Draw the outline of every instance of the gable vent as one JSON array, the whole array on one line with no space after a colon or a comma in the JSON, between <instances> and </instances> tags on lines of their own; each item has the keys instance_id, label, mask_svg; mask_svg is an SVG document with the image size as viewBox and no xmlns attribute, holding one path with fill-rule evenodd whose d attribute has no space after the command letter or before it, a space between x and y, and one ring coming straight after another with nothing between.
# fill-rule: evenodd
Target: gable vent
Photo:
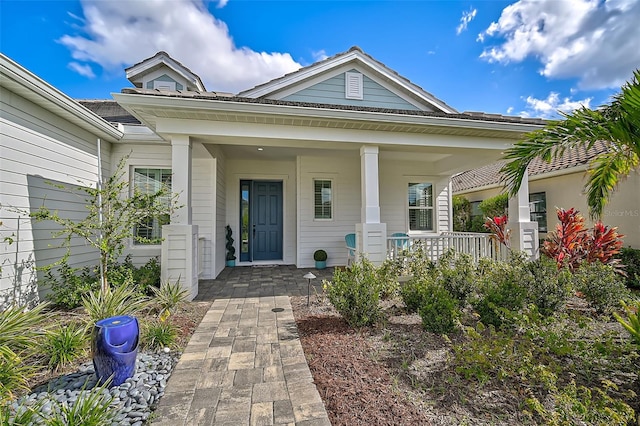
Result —
<instances>
[{"instance_id":1,"label":"gable vent","mask_svg":"<svg viewBox=\"0 0 640 426\"><path fill-rule=\"evenodd\" d=\"M348 99L356 99L363 100L363 75L359 73L355 72L345 72L345 97Z\"/></svg>"}]
</instances>

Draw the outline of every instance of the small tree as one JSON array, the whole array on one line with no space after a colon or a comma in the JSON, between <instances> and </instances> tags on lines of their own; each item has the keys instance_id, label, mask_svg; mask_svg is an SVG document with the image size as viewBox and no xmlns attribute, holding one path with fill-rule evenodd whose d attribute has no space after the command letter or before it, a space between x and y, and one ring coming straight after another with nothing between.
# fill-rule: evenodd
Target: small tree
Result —
<instances>
[{"instance_id":1,"label":"small tree","mask_svg":"<svg viewBox=\"0 0 640 426\"><path fill-rule=\"evenodd\" d=\"M101 267L101 288L103 292L110 291L107 279L107 268L121 256L128 241L132 239L143 244L152 240L139 236L135 229L146 226L149 218L159 218L166 217L177 208L177 194L171 194L168 186L163 183L157 191L152 193L144 193L124 179L126 162L129 156L125 156L119 163L114 173L98 188L86 185L71 187L64 185L54 185L65 191L84 194L86 204L87 216L80 221L61 217L57 211L51 211L44 205L34 212L30 213L31 217L39 221L50 220L61 226L60 230L53 233L54 237L65 236L62 245L68 250L58 264L66 261L70 255L72 236L83 237L90 245L99 251L99 263Z\"/></svg>"}]
</instances>

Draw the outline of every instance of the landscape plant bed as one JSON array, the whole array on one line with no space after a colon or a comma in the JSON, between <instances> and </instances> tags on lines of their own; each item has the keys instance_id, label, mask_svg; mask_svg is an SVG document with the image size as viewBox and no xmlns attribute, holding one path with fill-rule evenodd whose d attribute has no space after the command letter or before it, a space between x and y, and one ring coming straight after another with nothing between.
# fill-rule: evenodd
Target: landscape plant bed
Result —
<instances>
[{"instance_id":1,"label":"landscape plant bed","mask_svg":"<svg viewBox=\"0 0 640 426\"><path fill-rule=\"evenodd\" d=\"M459 331L443 336L422 330L420 315L406 313L401 299L382 302L386 318L381 325L356 329L350 327L320 294L308 308L306 298L293 297L291 301L302 343L314 380L327 409L332 425L374 424L379 425L422 424L445 425L509 425L545 423L534 412L532 396L536 397L551 419L551 410L559 411L555 424L573 424L569 408L553 407L544 383L533 382L531 378L557 375L557 381L549 379L569 403L615 405L611 400L600 398L597 389L604 389L606 394L629 405L636 413L640 413L640 390L638 349L628 344L629 340L618 323L605 317L596 317L583 300L575 297L569 301L565 322L550 327L546 333L555 337L558 344L557 354L545 359L525 342L510 342L502 335L487 330L476 336ZM502 350L493 352L485 344L493 339L503 339L505 344ZM476 330L477 319L468 311L461 323ZM464 360L470 352L456 354L456 348L465 347L477 351L475 358ZM523 362L523 352L538 354L541 358ZM571 330L571 335L562 335L562 328ZM611 424L595 419L591 424ZM584 392L589 387L591 400Z\"/></svg>"}]
</instances>

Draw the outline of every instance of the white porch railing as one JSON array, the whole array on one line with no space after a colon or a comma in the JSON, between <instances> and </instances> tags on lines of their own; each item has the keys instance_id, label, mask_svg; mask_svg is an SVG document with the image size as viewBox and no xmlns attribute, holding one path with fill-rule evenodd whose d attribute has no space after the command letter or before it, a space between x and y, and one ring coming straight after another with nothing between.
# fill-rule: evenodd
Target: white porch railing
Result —
<instances>
[{"instance_id":1,"label":"white porch railing","mask_svg":"<svg viewBox=\"0 0 640 426\"><path fill-rule=\"evenodd\" d=\"M438 235L430 236L422 236L418 237L414 236L390 237L387 238L387 249L388 257L392 259L409 255L419 247L421 246L427 258L435 262L441 256L451 248L457 253L464 253L470 255L475 263L481 258L490 258L494 260L506 260L508 255L508 250L505 246L500 244L496 245L490 238L490 234L484 233L458 232L446 232Z\"/></svg>"}]
</instances>

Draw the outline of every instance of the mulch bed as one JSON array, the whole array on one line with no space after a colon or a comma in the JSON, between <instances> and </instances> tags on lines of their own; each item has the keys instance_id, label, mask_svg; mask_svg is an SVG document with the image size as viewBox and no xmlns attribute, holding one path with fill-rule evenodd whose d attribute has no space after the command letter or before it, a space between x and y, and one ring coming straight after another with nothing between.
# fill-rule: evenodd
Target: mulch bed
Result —
<instances>
[{"instance_id":1,"label":"mulch bed","mask_svg":"<svg viewBox=\"0 0 640 426\"><path fill-rule=\"evenodd\" d=\"M346 425L430 425L427 415L421 407L406 399L406 393L399 389L403 385L397 381L381 363L377 363L372 357L372 348L367 339L366 330L357 331L348 326L344 320L321 303L316 302L307 308L306 298L292 298L292 304L303 348L317 388L324 403L333 426Z\"/></svg>"}]
</instances>

